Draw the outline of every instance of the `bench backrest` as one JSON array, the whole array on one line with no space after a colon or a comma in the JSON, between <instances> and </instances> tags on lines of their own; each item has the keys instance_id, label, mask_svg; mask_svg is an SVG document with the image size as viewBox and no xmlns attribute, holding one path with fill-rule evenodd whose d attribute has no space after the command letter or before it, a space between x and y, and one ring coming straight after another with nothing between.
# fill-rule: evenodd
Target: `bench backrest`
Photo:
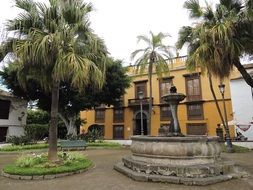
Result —
<instances>
[{"instance_id":1,"label":"bench backrest","mask_svg":"<svg viewBox=\"0 0 253 190\"><path fill-rule=\"evenodd\" d=\"M87 144L85 140L62 140L64 141L60 141L60 146L65 146L63 147L68 146L86 146Z\"/></svg>"}]
</instances>

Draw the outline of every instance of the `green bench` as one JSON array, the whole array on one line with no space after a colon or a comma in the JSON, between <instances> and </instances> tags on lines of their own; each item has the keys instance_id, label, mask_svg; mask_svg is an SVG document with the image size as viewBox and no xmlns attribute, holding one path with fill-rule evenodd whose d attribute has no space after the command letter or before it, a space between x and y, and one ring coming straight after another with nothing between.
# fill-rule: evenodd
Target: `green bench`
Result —
<instances>
[{"instance_id":1,"label":"green bench","mask_svg":"<svg viewBox=\"0 0 253 190\"><path fill-rule=\"evenodd\" d=\"M64 140L60 141L60 146L61 150L68 149L68 150L73 149L77 149L81 148L81 149L85 150L87 146L87 142L84 140Z\"/></svg>"}]
</instances>

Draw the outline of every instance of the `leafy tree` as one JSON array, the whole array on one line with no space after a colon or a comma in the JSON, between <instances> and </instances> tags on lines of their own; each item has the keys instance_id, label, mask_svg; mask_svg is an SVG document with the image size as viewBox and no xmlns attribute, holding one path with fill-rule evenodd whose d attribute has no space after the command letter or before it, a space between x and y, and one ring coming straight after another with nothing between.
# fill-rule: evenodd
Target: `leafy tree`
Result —
<instances>
[{"instance_id":1,"label":"leafy tree","mask_svg":"<svg viewBox=\"0 0 253 190\"><path fill-rule=\"evenodd\" d=\"M133 59L137 56L140 56L139 57L136 61L136 67L137 67L136 71L142 74L144 72L148 69L149 91L149 122L148 127L149 133L151 129L152 104L152 75L155 69L156 74L160 77L161 77L164 72L166 72L165 73L169 71L169 67L168 62L172 56L171 49L171 47L164 44L163 40L169 36L163 33L154 34L150 31L150 38L149 36L141 35L137 37L139 43L141 41L145 43L147 45L143 49L139 49L135 51L131 54L131 59Z\"/></svg>"},{"instance_id":2,"label":"leafy tree","mask_svg":"<svg viewBox=\"0 0 253 190\"><path fill-rule=\"evenodd\" d=\"M104 85L102 89L97 89L90 85L86 86L84 91L80 91L72 87L71 86L70 82L60 82L59 99L59 111L58 115L64 123L67 129L69 135L76 135L76 121L79 120L79 115L80 111L93 108L101 104L112 105L118 106L119 100L124 93L126 88L130 87L130 77L126 75L126 68L122 67L122 62L119 60L114 60L111 58L106 58L106 65L105 80ZM7 88L11 90L13 94L19 97L24 98L29 101L30 100L37 100L37 106L41 109L50 112L50 101L51 93L44 93L36 79L30 78L26 83L26 90L21 87L19 83L17 78L17 74L18 70L15 63L12 63L3 68L3 70L0 74L3 79L3 83ZM39 119L43 116L39 113L42 111L37 112L31 111L34 114L31 114L31 119L28 118L27 123L30 123L30 120L36 120L37 117ZM41 120L47 121L45 118Z\"/></svg>"},{"instance_id":3,"label":"leafy tree","mask_svg":"<svg viewBox=\"0 0 253 190\"><path fill-rule=\"evenodd\" d=\"M79 0L50 0L49 5L31 0L15 0L16 7L20 8L22 12L14 19L9 21L8 26L8 31L14 32L15 35L4 44L4 48L0 48L6 52L11 49L15 60L18 64L18 81L25 88L25 81L30 78L34 78L38 81L44 92L50 92L51 96L51 117L49 133L49 149L48 156L51 161L57 160L57 121L60 82L70 81L71 86L81 89L88 84L92 84L101 87L104 80L103 71L103 64L94 61L101 61L106 52L104 44L90 29L87 15L92 9L91 4L86 4Z\"/></svg>"}]
</instances>

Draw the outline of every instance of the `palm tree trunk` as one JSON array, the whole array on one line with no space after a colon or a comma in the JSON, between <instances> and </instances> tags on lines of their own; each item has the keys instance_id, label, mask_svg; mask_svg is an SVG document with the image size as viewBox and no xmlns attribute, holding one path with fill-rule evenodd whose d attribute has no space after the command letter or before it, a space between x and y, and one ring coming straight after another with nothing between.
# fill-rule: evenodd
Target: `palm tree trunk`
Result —
<instances>
[{"instance_id":1,"label":"palm tree trunk","mask_svg":"<svg viewBox=\"0 0 253 190\"><path fill-rule=\"evenodd\" d=\"M226 135L226 139L225 139L227 142L227 148L228 152L233 152L231 139L230 136L229 127L227 126L227 122L225 122L224 117L222 115L221 110L218 103L216 95L213 88L212 77L210 73L208 71L208 77L209 81L210 89L212 93L216 106L217 109L221 120L225 130Z\"/></svg>"},{"instance_id":2,"label":"palm tree trunk","mask_svg":"<svg viewBox=\"0 0 253 190\"><path fill-rule=\"evenodd\" d=\"M234 65L238 70L241 74L247 84L253 88L253 78L251 76L246 70L240 62L239 58L238 60L234 61Z\"/></svg>"},{"instance_id":3,"label":"palm tree trunk","mask_svg":"<svg viewBox=\"0 0 253 190\"><path fill-rule=\"evenodd\" d=\"M51 118L49 132L49 144L48 159L51 161L56 161L58 160L57 151L57 133L58 115L58 111L59 93L59 81L55 80L53 81L52 90L52 94L51 111Z\"/></svg>"},{"instance_id":4,"label":"palm tree trunk","mask_svg":"<svg viewBox=\"0 0 253 190\"><path fill-rule=\"evenodd\" d=\"M219 106L217 98L213 88L212 77L210 73L208 73L209 84L211 92L215 102L217 110L218 110L219 115L222 122L223 126L227 126L225 124L225 121L222 115L221 110Z\"/></svg>"},{"instance_id":5,"label":"palm tree trunk","mask_svg":"<svg viewBox=\"0 0 253 190\"><path fill-rule=\"evenodd\" d=\"M151 133L151 129L152 113L152 77L153 65L153 61L151 61L149 65L149 72L148 70L149 74L148 72L149 80L149 117L148 128L148 132L147 132L149 136Z\"/></svg>"}]
</instances>

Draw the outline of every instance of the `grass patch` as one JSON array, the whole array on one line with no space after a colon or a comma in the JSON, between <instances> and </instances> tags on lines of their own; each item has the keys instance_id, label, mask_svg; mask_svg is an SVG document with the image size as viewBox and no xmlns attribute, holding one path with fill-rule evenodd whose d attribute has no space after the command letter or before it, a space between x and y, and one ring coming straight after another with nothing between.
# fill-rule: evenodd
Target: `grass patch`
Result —
<instances>
[{"instance_id":1,"label":"grass patch","mask_svg":"<svg viewBox=\"0 0 253 190\"><path fill-rule=\"evenodd\" d=\"M37 143L39 144L23 145L7 145L0 148L0 152L11 152L18 151L29 150L44 149L48 148L48 144L46 143ZM122 148L123 146L121 144L112 142L95 142L93 143L87 143L88 147L94 147L109 148Z\"/></svg>"},{"instance_id":2,"label":"grass patch","mask_svg":"<svg viewBox=\"0 0 253 190\"><path fill-rule=\"evenodd\" d=\"M61 161L57 164L53 164L48 161L45 156L47 154L35 155L27 155L19 158L14 164L6 165L3 170L6 173L16 175L23 175L27 176L36 175L46 175L64 173L72 172L77 171L82 169L86 169L92 166L92 162L79 153L68 153L67 156L63 157L59 156Z\"/></svg>"},{"instance_id":3,"label":"grass patch","mask_svg":"<svg viewBox=\"0 0 253 190\"><path fill-rule=\"evenodd\" d=\"M232 153L246 153L251 151L251 149L244 147L236 145L233 144L233 148L234 152ZM222 153L223 152L227 152L227 148L225 144L221 144Z\"/></svg>"},{"instance_id":4,"label":"grass patch","mask_svg":"<svg viewBox=\"0 0 253 190\"><path fill-rule=\"evenodd\" d=\"M92 143L88 143L88 147L97 147L112 148L122 148L123 146L121 144L112 142L94 142Z\"/></svg>"},{"instance_id":5,"label":"grass patch","mask_svg":"<svg viewBox=\"0 0 253 190\"><path fill-rule=\"evenodd\" d=\"M0 151L6 152L19 151L25 150L38 149L43 149L48 148L48 144L44 143L37 143L39 144L23 145L7 145L0 148Z\"/></svg>"}]
</instances>

